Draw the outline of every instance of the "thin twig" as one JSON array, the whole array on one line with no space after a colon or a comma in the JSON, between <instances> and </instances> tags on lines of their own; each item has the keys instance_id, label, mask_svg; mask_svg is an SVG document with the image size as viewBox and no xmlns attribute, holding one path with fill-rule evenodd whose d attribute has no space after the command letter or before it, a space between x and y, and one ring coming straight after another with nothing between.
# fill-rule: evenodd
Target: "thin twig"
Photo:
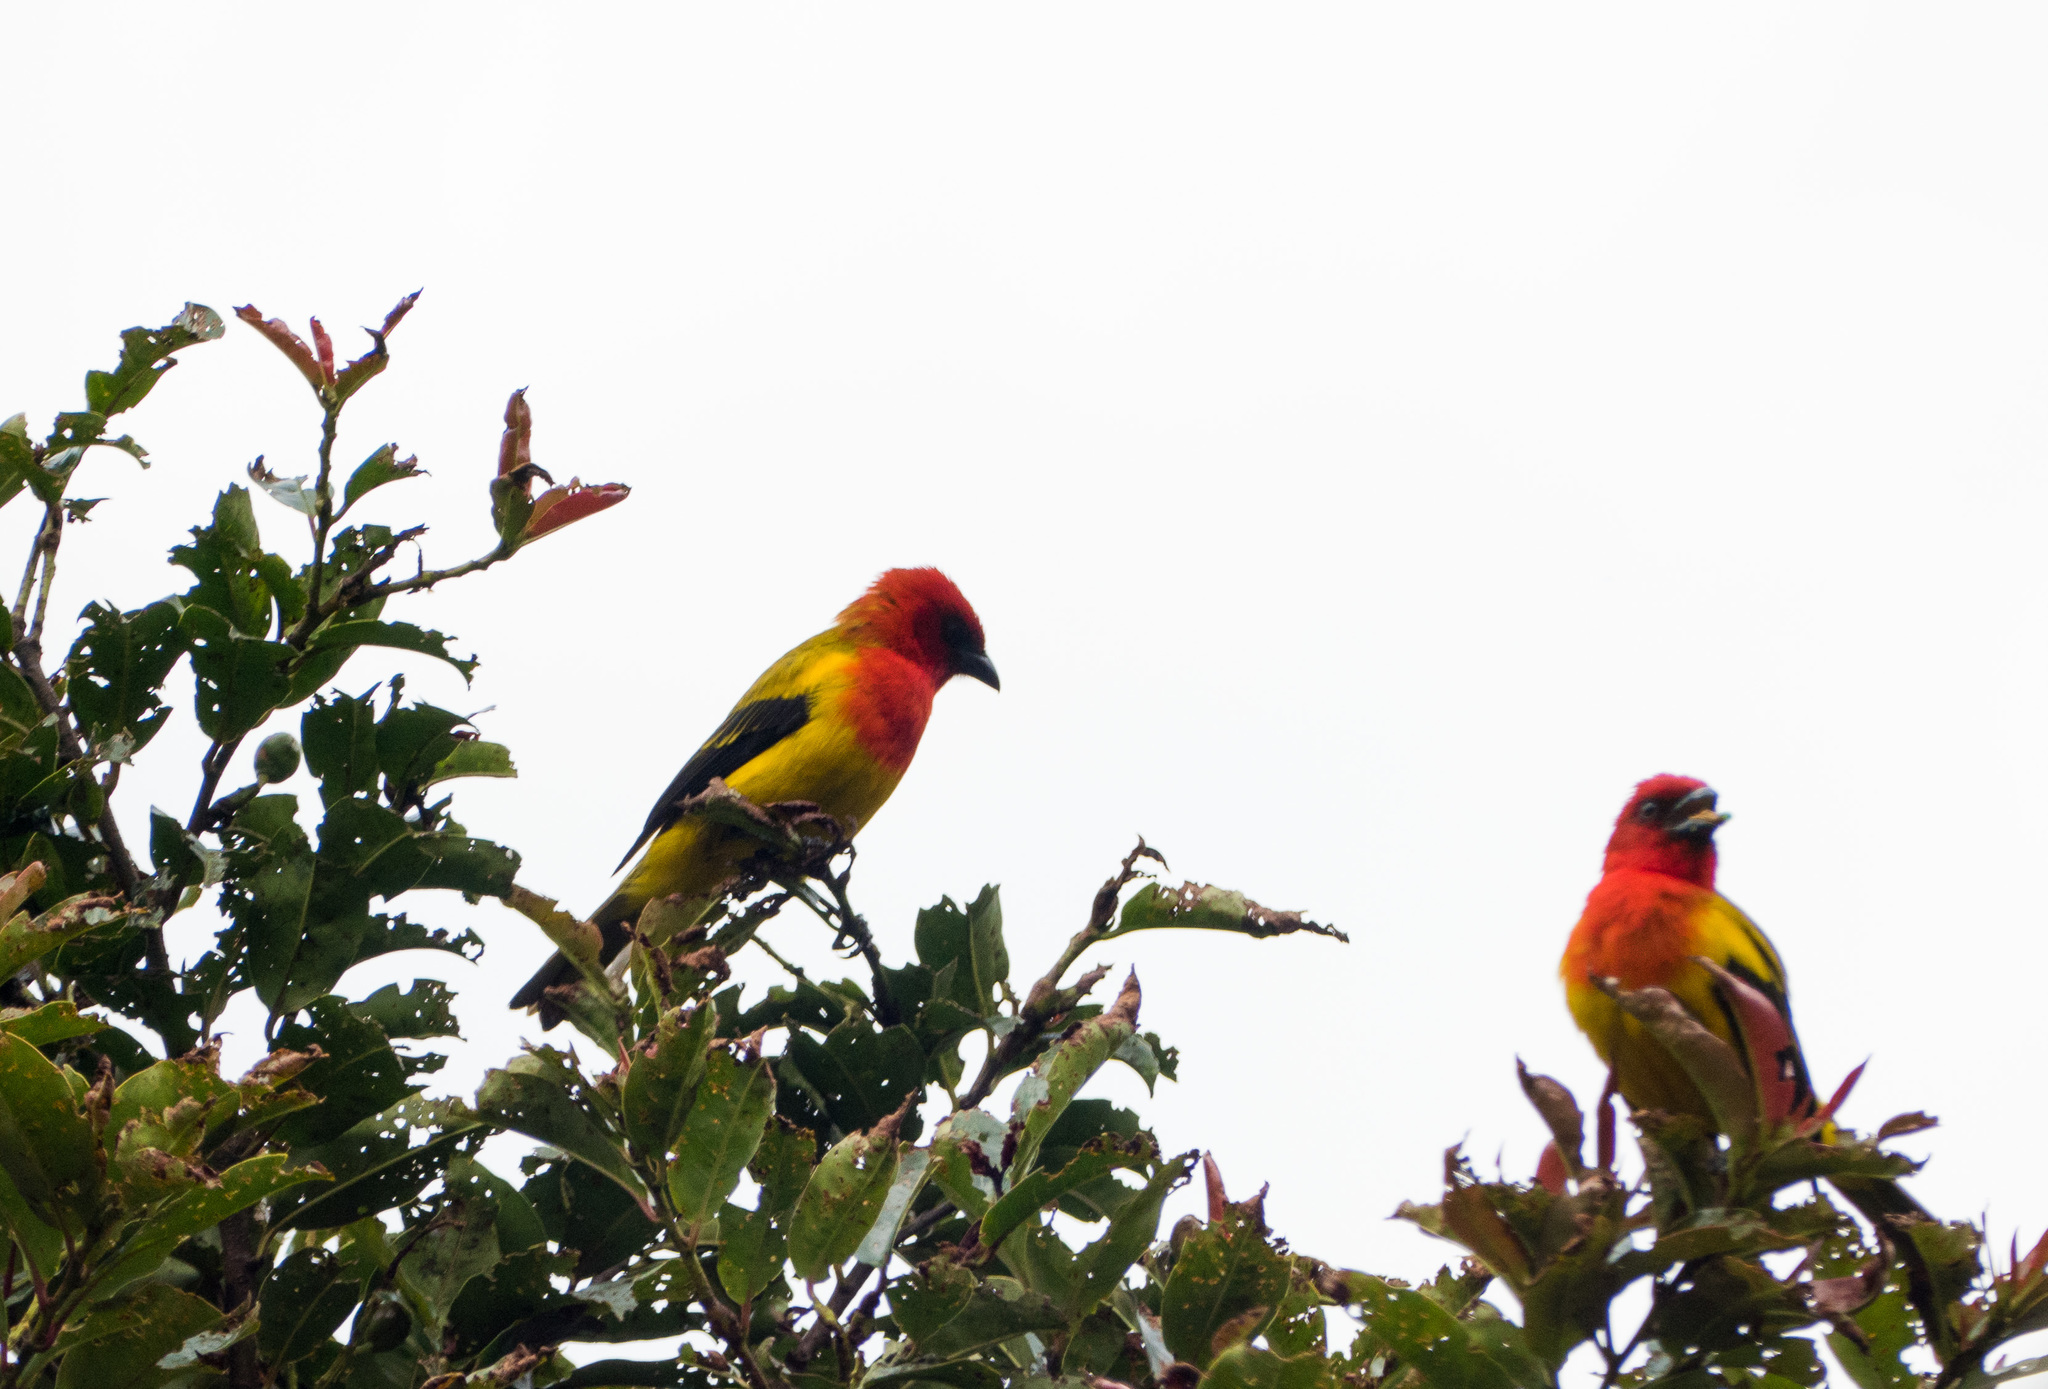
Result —
<instances>
[{"instance_id":1,"label":"thin twig","mask_svg":"<svg viewBox=\"0 0 2048 1389\"><path fill-rule=\"evenodd\" d=\"M850 1305L875 1270L871 1265L859 1264L857 1275L839 1280L829 1303L815 1304L814 1310L829 1311L830 1319L821 1314L804 1333L797 1345L785 1359L785 1363L800 1370L807 1365L833 1331L839 1315Z\"/></svg>"},{"instance_id":2,"label":"thin twig","mask_svg":"<svg viewBox=\"0 0 2048 1389\"><path fill-rule=\"evenodd\" d=\"M1140 838L1135 848L1125 857L1117 873L1104 882L1094 898L1087 924L1073 936L1055 964L1032 986L1017 1014L1017 1024L988 1050L975 1082L960 1099L961 1109L978 1106L1012 1068L1014 1062L1043 1034L1050 1023L1073 1005L1060 997L1059 981L1082 953L1106 934L1113 921L1121 889L1143 875L1135 865L1146 857L1164 864L1163 858Z\"/></svg>"},{"instance_id":3,"label":"thin twig","mask_svg":"<svg viewBox=\"0 0 2048 1389\"><path fill-rule=\"evenodd\" d=\"M331 481L332 473L332 451L336 436L340 408L339 404L328 404L323 413L322 437L318 453L319 467L315 493L317 513L314 529L314 543L306 614L293 634L293 646L302 648L317 624L322 603L323 576L328 540L334 519Z\"/></svg>"},{"instance_id":4,"label":"thin twig","mask_svg":"<svg viewBox=\"0 0 2048 1389\"><path fill-rule=\"evenodd\" d=\"M41 553L42 575L37 594L34 618L29 630L30 638L39 641L43 632L54 580L57 551L62 539L63 513L60 504L51 504L47 509L43 527L39 530L37 546Z\"/></svg>"}]
</instances>

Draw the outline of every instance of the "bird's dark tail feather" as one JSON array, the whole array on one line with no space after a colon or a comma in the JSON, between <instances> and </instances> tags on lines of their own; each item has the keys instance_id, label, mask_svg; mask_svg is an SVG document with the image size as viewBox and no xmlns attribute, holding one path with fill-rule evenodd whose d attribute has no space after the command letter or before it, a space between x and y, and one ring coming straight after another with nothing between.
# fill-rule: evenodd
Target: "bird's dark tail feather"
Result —
<instances>
[{"instance_id":1,"label":"bird's dark tail feather","mask_svg":"<svg viewBox=\"0 0 2048 1389\"><path fill-rule=\"evenodd\" d=\"M549 988L577 981L579 973L571 961L558 951L517 991L510 1001L510 1007L516 1010L537 1008L542 1030L551 1030L566 1019L562 1008L546 995ZM601 934L600 960L608 965L623 949L632 936L627 922L632 913L616 893L595 915Z\"/></svg>"}]
</instances>

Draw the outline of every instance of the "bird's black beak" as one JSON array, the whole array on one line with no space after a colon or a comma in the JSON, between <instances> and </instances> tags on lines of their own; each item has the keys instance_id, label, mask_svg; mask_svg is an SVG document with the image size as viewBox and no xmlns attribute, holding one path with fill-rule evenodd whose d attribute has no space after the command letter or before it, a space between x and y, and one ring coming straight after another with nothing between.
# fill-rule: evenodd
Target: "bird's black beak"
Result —
<instances>
[{"instance_id":1,"label":"bird's black beak","mask_svg":"<svg viewBox=\"0 0 2048 1389\"><path fill-rule=\"evenodd\" d=\"M1000 690L999 676L990 658L983 651L955 650L953 670L955 674L965 675L982 682L994 689Z\"/></svg>"},{"instance_id":2,"label":"bird's black beak","mask_svg":"<svg viewBox=\"0 0 2048 1389\"><path fill-rule=\"evenodd\" d=\"M1688 794L1673 805L1666 821L1668 833L1682 836L1706 838L1711 837L1715 830L1730 818L1729 814L1717 810L1718 794L1711 788L1703 787Z\"/></svg>"}]
</instances>

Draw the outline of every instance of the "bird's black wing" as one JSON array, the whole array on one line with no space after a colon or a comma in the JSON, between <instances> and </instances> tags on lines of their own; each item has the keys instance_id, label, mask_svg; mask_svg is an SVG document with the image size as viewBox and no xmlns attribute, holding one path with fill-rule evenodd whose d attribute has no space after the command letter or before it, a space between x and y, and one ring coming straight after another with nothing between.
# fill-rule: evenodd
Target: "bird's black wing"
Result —
<instances>
[{"instance_id":1,"label":"bird's black wing","mask_svg":"<svg viewBox=\"0 0 2048 1389\"><path fill-rule=\"evenodd\" d=\"M751 760L803 727L810 718L810 698L801 695L758 699L739 705L689 760L657 800L639 836L618 865L622 868L646 843L676 820L676 803L704 790L714 777L728 778Z\"/></svg>"}]
</instances>

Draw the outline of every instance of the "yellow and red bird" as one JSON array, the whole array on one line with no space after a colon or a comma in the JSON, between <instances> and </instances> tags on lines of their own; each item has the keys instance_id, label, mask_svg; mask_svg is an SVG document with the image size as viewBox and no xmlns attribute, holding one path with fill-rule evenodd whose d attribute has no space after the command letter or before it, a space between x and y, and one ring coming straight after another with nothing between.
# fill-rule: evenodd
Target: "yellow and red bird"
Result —
<instances>
[{"instance_id":1,"label":"yellow and red bird","mask_svg":"<svg viewBox=\"0 0 2048 1389\"><path fill-rule=\"evenodd\" d=\"M736 831L677 815L677 803L702 791L715 776L757 803L813 801L851 833L866 825L894 791L913 759L939 688L957 674L1000 688L980 621L958 588L939 569L889 569L839 615L834 626L797 646L765 671L661 794L621 866L646 847L620 886L590 917L603 933L602 956L607 962L623 949L646 903L675 894L709 907L715 891L758 845ZM539 1008L543 1028L552 1028L563 1016L545 991L576 978L574 967L558 952L512 998L513 1008Z\"/></svg>"},{"instance_id":2,"label":"yellow and red bird","mask_svg":"<svg viewBox=\"0 0 2048 1389\"><path fill-rule=\"evenodd\" d=\"M1807 1115L1817 1108L1810 1078L1791 1028L1786 972L1779 955L1758 927L1715 888L1715 832L1729 817L1718 809L1717 793L1698 779L1665 774L1640 782L1618 817L1606 851L1604 869L1567 944L1561 967L1571 1015L1613 1072L1616 1087L1633 1108L1649 1108L1713 1118L1704 1098L1670 1054L1593 981L1613 978L1624 991L1656 986L1670 991L1702 1023L1746 1056L1736 1007L1699 960L1707 959L1760 991L1782 1019L1787 1044L1776 1057L1778 1080L1791 1085L1788 1114Z\"/></svg>"}]
</instances>

